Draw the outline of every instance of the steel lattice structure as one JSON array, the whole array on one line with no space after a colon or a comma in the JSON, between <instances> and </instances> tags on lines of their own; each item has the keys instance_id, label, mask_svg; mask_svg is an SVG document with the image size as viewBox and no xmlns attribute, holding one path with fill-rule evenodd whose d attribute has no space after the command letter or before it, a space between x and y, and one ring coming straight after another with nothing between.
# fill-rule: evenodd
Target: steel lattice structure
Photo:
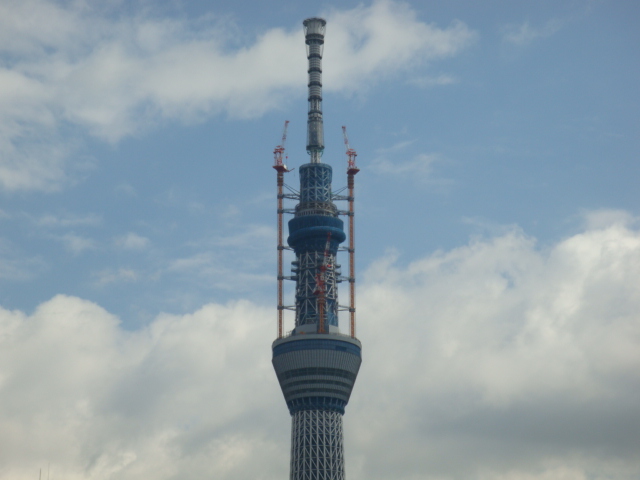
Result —
<instances>
[{"instance_id":1,"label":"steel lattice structure","mask_svg":"<svg viewBox=\"0 0 640 480\"><path fill-rule=\"evenodd\" d=\"M317 325L319 321L317 304L316 283L317 269L326 256L321 252L304 252L299 255L292 268L296 282L296 326L310 324ZM325 272L325 290L326 304L325 308L326 324L338 327L338 300L337 285L340 265L336 265L336 255L328 254L330 265Z\"/></svg>"},{"instance_id":2,"label":"steel lattice structure","mask_svg":"<svg viewBox=\"0 0 640 480\"><path fill-rule=\"evenodd\" d=\"M355 166L355 151L348 148L349 164L347 171L349 194L347 198L332 193L332 166L320 162L324 148L322 105L322 57L326 21L319 18L311 18L304 21L307 50L309 82L307 136L307 150L311 161L299 167L300 190L292 194L284 194L284 173L289 171L282 161L286 136L286 121L282 144L275 149L275 168L278 175L278 337L273 344L273 365L292 419L290 480L343 480L345 476L342 419L361 365L361 343L355 336L355 304L353 178L358 170ZM349 247L344 249L349 251L349 277L342 277L337 260L338 249L347 238L340 215L349 215ZM339 307L337 286L344 278L350 282L350 307ZM283 304L283 283L285 279L295 280L295 305L290 307ZM295 328L287 335L283 335L283 312L286 308L295 310ZM283 250L293 250L296 258L292 263L291 276L283 276ZM349 310L350 335L340 333L338 310ZM283 243L283 213L293 213L293 217L288 223L287 247ZM349 201L349 211L339 211L333 200ZM294 209L284 209L283 199L299 200Z\"/></svg>"},{"instance_id":3,"label":"steel lattice structure","mask_svg":"<svg viewBox=\"0 0 640 480\"><path fill-rule=\"evenodd\" d=\"M303 410L295 413L292 417L291 462L291 479L300 480L341 480L345 479L344 468L342 414L332 411L314 410Z\"/></svg>"}]
</instances>

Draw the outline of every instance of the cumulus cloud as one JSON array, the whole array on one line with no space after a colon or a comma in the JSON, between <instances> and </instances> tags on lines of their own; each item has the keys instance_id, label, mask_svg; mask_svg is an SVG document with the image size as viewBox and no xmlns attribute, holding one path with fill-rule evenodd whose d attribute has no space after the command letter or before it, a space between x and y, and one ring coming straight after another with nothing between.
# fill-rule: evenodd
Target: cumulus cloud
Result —
<instances>
[{"instance_id":1,"label":"cumulus cloud","mask_svg":"<svg viewBox=\"0 0 640 480\"><path fill-rule=\"evenodd\" d=\"M640 473L639 438L640 406L633 400L640 392L640 293L637 287L640 268L640 233L620 223L579 233L543 251L536 247L536 241L517 230L446 252L440 252L404 267L396 266L393 258L381 260L366 273L359 298L362 338L366 351L359 393L350 408L359 452L362 478L552 478L562 470L571 478L601 478L632 479ZM379 420L380 411L391 420ZM404 476L393 475L403 469Z\"/></svg>"},{"instance_id":2,"label":"cumulus cloud","mask_svg":"<svg viewBox=\"0 0 640 480\"><path fill-rule=\"evenodd\" d=\"M360 90L379 79L427 62L452 56L476 40L476 34L461 22L455 22L447 28L442 28L419 21L415 12L408 4L392 1L380 0L368 7L360 6L352 10L342 11L334 11L327 15L331 34L327 36L325 48L327 60L323 72L326 78L326 88L330 90L342 90L351 91Z\"/></svg>"},{"instance_id":3,"label":"cumulus cloud","mask_svg":"<svg viewBox=\"0 0 640 480\"><path fill-rule=\"evenodd\" d=\"M600 478L630 480L639 476L640 385L640 233L631 222L617 221L587 229L544 249L517 228L401 266L394 254L380 259L363 274L358 293L358 333L364 345L364 362L345 420L347 475L353 479L535 480ZM197 478L285 478L288 470L289 417L271 369L269 345L274 335L275 310L246 301L207 305L189 315L162 315L135 332L123 329L116 317L90 301L60 295L39 306L32 314L0 309L0 477L19 480L31 478L51 461L52 478L84 479Z\"/></svg>"},{"instance_id":4,"label":"cumulus cloud","mask_svg":"<svg viewBox=\"0 0 640 480\"><path fill-rule=\"evenodd\" d=\"M55 189L74 178L74 169L87 167L89 160L79 161L74 153L84 134L112 142L148 129L163 121L195 122L212 115L225 114L234 118L255 117L275 108L297 91L304 95L305 58L300 50L301 26L291 29L273 28L258 35L252 43L237 46L237 32L232 32L219 17L209 16L194 20L183 18L158 18L142 13L130 17L109 15L108 6L98 7L83 3L58 4L47 0L29 0L22 2L4 2L0 8L0 184L6 191ZM408 5L386 0L379 0L368 6L360 6L352 10L334 10L327 14L332 34L327 37L326 79L328 89L348 92L374 82L387 75L457 53L473 40L474 34L462 22L443 28L422 23Z\"/></svg>"},{"instance_id":5,"label":"cumulus cloud","mask_svg":"<svg viewBox=\"0 0 640 480\"><path fill-rule=\"evenodd\" d=\"M0 386L2 402L0 444L0 476L17 480L31 478L50 462L52 478L85 479L136 479L145 477L168 478L178 475L182 478L233 478L258 466L266 472L278 471L277 444L285 440L287 428L273 428L273 411L287 416L270 370L268 340L272 335L270 312L245 302L206 306L193 314L181 317L161 315L145 329L134 332L123 331L115 317L93 303L73 297L57 296L28 316L20 312L0 310L2 375Z\"/></svg>"}]
</instances>

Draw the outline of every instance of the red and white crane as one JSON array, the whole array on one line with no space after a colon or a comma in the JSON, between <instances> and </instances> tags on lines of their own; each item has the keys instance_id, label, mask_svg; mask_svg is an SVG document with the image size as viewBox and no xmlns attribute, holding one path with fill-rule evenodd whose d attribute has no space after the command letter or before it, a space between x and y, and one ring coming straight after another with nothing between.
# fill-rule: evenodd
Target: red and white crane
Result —
<instances>
[{"instance_id":1,"label":"red and white crane","mask_svg":"<svg viewBox=\"0 0 640 480\"><path fill-rule=\"evenodd\" d=\"M346 154L348 158L348 169L347 173L350 174L353 169L353 174L357 173L359 170L356 165L356 158L357 154L355 150L351 148L349 142L346 129L346 126L342 126L344 141L346 149Z\"/></svg>"},{"instance_id":2,"label":"red and white crane","mask_svg":"<svg viewBox=\"0 0 640 480\"><path fill-rule=\"evenodd\" d=\"M281 144L277 146L274 150L274 164L273 168L279 171L288 172L286 165L283 160L283 156L285 151L285 146L287 135L287 130L289 122L288 120L284 122L284 127L282 137ZM289 157L284 156L285 160Z\"/></svg>"}]
</instances>

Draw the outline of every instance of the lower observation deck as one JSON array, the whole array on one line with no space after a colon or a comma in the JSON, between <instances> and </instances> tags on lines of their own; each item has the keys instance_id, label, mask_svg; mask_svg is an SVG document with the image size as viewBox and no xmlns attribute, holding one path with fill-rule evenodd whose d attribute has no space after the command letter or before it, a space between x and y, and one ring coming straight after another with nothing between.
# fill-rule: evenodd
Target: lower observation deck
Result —
<instances>
[{"instance_id":1,"label":"lower observation deck","mask_svg":"<svg viewBox=\"0 0 640 480\"><path fill-rule=\"evenodd\" d=\"M331 410L344 414L344 409L348 402L361 364L361 344L359 340L345 335L335 333L323 334L311 333L294 335L276 340L273 344L273 364L284 396L291 414L303 410Z\"/></svg>"}]
</instances>

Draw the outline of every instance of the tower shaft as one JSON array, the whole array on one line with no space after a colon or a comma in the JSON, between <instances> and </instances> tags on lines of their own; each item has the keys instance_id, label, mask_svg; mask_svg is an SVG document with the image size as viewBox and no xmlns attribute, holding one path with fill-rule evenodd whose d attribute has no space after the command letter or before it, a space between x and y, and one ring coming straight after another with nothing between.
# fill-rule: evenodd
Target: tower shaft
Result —
<instances>
[{"instance_id":1,"label":"tower shaft","mask_svg":"<svg viewBox=\"0 0 640 480\"><path fill-rule=\"evenodd\" d=\"M291 462L291 480L345 480L344 464L342 416L339 412L320 410L306 410L297 412L292 415Z\"/></svg>"}]
</instances>

